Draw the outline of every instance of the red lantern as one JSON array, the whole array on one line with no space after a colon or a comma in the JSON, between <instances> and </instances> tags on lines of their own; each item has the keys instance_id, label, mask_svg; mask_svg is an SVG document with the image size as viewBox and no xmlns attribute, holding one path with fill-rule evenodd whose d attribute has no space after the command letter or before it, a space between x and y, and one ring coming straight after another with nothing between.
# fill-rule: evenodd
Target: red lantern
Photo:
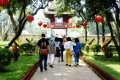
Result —
<instances>
[{"instance_id":1,"label":"red lantern","mask_svg":"<svg viewBox=\"0 0 120 80\"><path fill-rule=\"evenodd\" d=\"M32 22L34 19L35 18L31 15L26 17L27 21Z\"/></svg>"},{"instance_id":2,"label":"red lantern","mask_svg":"<svg viewBox=\"0 0 120 80\"><path fill-rule=\"evenodd\" d=\"M97 15L99 16L95 16L95 22L99 22L97 23L102 22L103 19L102 16L101 16Z\"/></svg>"},{"instance_id":3,"label":"red lantern","mask_svg":"<svg viewBox=\"0 0 120 80\"><path fill-rule=\"evenodd\" d=\"M8 0L0 0L0 6L3 7L7 6L8 4Z\"/></svg>"},{"instance_id":4,"label":"red lantern","mask_svg":"<svg viewBox=\"0 0 120 80\"><path fill-rule=\"evenodd\" d=\"M82 26L86 27L87 26L87 22L82 22Z\"/></svg>"},{"instance_id":5,"label":"red lantern","mask_svg":"<svg viewBox=\"0 0 120 80\"><path fill-rule=\"evenodd\" d=\"M80 25L78 24L76 24L76 28L80 28Z\"/></svg>"},{"instance_id":6,"label":"red lantern","mask_svg":"<svg viewBox=\"0 0 120 80\"><path fill-rule=\"evenodd\" d=\"M41 26L42 24L41 20L39 23L38 21L38 25Z\"/></svg>"},{"instance_id":7,"label":"red lantern","mask_svg":"<svg viewBox=\"0 0 120 80\"><path fill-rule=\"evenodd\" d=\"M47 26L47 24L43 24L43 27L46 28Z\"/></svg>"}]
</instances>

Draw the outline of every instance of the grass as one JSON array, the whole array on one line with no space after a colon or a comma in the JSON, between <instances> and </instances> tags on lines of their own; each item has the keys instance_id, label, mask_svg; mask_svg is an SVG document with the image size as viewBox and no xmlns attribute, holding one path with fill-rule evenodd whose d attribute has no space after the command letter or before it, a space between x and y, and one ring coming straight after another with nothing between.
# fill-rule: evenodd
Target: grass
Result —
<instances>
[{"instance_id":1,"label":"grass","mask_svg":"<svg viewBox=\"0 0 120 80\"><path fill-rule=\"evenodd\" d=\"M107 72L111 75L113 76L118 80L120 80L120 61L118 61L118 54L116 53L113 54L113 58L111 60L107 60L102 52L99 53L99 56L94 56L93 52L88 53L88 55L85 51L84 53L86 54L82 57L90 61L91 62L95 63L96 64L101 67L101 68Z\"/></svg>"},{"instance_id":2,"label":"grass","mask_svg":"<svg viewBox=\"0 0 120 80\"><path fill-rule=\"evenodd\" d=\"M38 54L34 54L33 56L28 56L22 55L20 56L18 61L12 61L10 65L6 67L7 70L6 71L2 71L2 73L0 70L0 80L20 80L30 68L34 63L35 62L38 60Z\"/></svg>"},{"instance_id":3,"label":"grass","mask_svg":"<svg viewBox=\"0 0 120 80\"><path fill-rule=\"evenodd\" d=\"M9 42L10 41L0 41L0 47L2 47L6 46Z\"/></svg>"}]
</instances>

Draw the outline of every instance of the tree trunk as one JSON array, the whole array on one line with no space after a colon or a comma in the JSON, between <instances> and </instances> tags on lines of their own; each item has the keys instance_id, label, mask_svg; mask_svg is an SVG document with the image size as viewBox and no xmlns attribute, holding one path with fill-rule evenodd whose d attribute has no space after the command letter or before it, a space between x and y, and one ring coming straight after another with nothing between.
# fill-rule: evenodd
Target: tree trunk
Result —
<instances>
[{"instance_id":1,"label":"tree trunk","mask_svg":"<svg viewBox=\"0 0 120 80\"><path fill-rule=\"evenodd\" d=\"M86 29L87 25L85 28L85 42L87 42L87 27Z\"/></svg>"},{"instance_id":2,"label":"tree trunk","mask_svg":"<svg viewBox=\"0 0 120 80\"><path fill-rule=\"evenodd\" d=\"M3 41L7 41L8 39L8 32L7 32L4 34Z\"/></svg>"},{"instance_id":3,"label":"tree trunk","mask_svg":"<svg viewBox=\"0 0 120 80\"><path fill-rule=\"evenodd\" d=\"M118 48L120 48L113 34L112 25L111 27L109 16L110 16L108 12L106 17L109 28L110 29L111 37L115 45L116 49L118 53L119 58L120 60L120 49Z\"/></svg>"},{"instance_id":4,"label":"tree trunk","mask_svg":"<svg viewBox=\"0 0 120 80\"><path fill-rule=\"evenodd\" d=\"M105 31L104 22L102 22L102 42L106 41L105 40Z\"/></svg>"},{"instance_id":5,"label":"tree trunk","mask_svg":"<svg viewBox=\"0 0 120 80\"><path fill-rule=\"evenodd\" d=\"M14 27L14 29L13 29L15 33L16 35L17 33L17 29L18 29L15 21L12 14L10 13L12 12L9 12L10 18L12 23Z\"/></svg>"},{"instance_id":6,"label":"tree trunk","mask_svg":"<svg viewBox=\"0 0 120 80\"><path fill-rule=\"evenodd\" d=\"M8 45L7 47L10 47L14 42L21 34L23 29L24 29L24 26L26 22L26 20L23 21L23 26L22 24L17 33Z\"/></svg>"},{"instance_id":7,"label":"tree trunk","mask_svg":"<svg viewBox=\"0 0 120 80\"><path fill-rule=\"evenodd\" d=\"M7 41L8 39L8 33L11 27L11 22L9 17L8 24L6 29L7 30L3 32L5 32L3 36L3 41Z\"/></svg>"},{"instance_id":8,"label":"tree trunk","mask_svg":"<svg viewBox=\"0 0 120 80\"><path fill-rule=\"evenodd\" d=\"M118 35L118 41L120 47L120 34L119 36L120 32L120 19L119 21L120 17L120 10L119 12L120 8L119 10L118 6L116 2L114 3L115 5L116 12L115 17L117 24L116 28L117 26Z\"/></svg>"},{"instance_id":9,"label":"tree trunk","mask_svg":"<svg viewBox=\"0 0 120 80\"><path fill-rule=\"evenodd\" d=\"M97 44L99 44L99 34L98 23L96 21L96 26L97 38Z\"/></svg>"}]
</instances>

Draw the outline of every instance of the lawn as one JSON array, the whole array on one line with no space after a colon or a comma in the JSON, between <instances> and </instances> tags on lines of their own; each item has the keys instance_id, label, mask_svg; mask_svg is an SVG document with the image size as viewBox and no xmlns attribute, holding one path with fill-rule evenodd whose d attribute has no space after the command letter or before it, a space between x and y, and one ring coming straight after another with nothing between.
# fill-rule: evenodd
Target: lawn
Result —
<instances>
[{"instance_id":1,"label":"lawn","mask_svg":"<svg viewBox=\"0 0 120 80\"><path fill-rule=\"evenodd\" d=\"M107 60L102 52L99 53L99 56L95 56L94 57L93 52L90 52L88 55L84 50L85 55L82 57L85 59L89 60L89 61L94 63L100 67L111 75L113 76L118 80L120 80L120 60L119 62L118 57L117 53L114 53L112 59L111 60Z\"/></svg>"},{"instance_id":2,"label":"lawn","mask_svg":"<svg viewBox=\"0 0 120 80\"><path fill-rule=\"evenodd\" d=\"M0 71L0 80L20 80L24 75L30 68L34 63L34 62L38 61L38 54L34 54L33 56L28 56L22 55L20 56L18 61L12 61L10 65L6 67L8 68L5 68L8 70L5 71Z\"/></svg>"},{"instance_id":3,"label":"lawn","mask_svg":"<svg viewBox=\"0 0 120 80\"><path fill-rule=\"evenodd\" d=\"M8 41L3 41L5 42L1 41L0 42L0 47L4 47L5 46L10 42Z\"/></svg>"}]
</instances>

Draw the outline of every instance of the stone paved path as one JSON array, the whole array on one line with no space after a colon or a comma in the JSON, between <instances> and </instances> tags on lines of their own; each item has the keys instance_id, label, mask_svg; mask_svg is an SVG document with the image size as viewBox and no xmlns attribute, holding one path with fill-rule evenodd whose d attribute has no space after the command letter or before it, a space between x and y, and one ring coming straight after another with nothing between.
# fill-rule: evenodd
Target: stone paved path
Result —
<instances>
[{"instance_id":1,"label":"stone paved path","mask_svg":"<svg viewBox=\"0 0 120 80\"><path fill-rule=\"evenodd\" d=\"M31 79L32 80L103 80L101 79L87 66L84 62L80 60L79 66L75 67L72 63L72 66L71 67L67 66L65 66L65 62L60 62L59 66L56 62L53 67L53 68L48 67L48 69L46 72L45 70L42 72L41 73L39 67Z\"/></svg>"}]
</instances>

